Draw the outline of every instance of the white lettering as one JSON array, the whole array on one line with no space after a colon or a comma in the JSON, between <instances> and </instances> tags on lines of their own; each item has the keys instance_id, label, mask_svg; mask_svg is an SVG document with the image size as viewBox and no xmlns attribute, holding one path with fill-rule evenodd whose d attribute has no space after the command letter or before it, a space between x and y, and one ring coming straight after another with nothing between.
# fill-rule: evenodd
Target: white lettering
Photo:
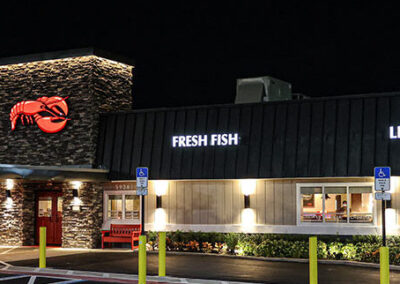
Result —
<instances>
[{"instance_id":1,"label":"white lettering","mask_svg":"<svg viewBox=\"0 0 400 284\"><path fill-rule=\"evenodd\" d=\"M392 139L400 139L400 126L394 127L395 126L390 126L389 129L389 138Z\"/></svg>"},{"instance_id":2,"label":"white lettering","mask_svg":"<svg viewBox=\"0 0 400 284\"><path fill-rule=\"evenodd\" d=\"M222 134L221 137L221 144L222 146L226 146L228 143L228 138L227 140L228 134Z\"/></svg>"},{"instance_id":3,"label":"white lettering","mask_svg":"<svg viewBox=\"0 0 400 284\"><path fill-rule=\"evenodd\" d=\"M176 145L178 142L178 140L179 136L174 136L173 135L172 140L173 147L176 147Z\"/></svg>"},{"instance_id":4,"label":"white lettering","mask_svg":"<svg viewBox=\"0 0 400 284\"><path fill-rule=\"evenodd\" d=\"M194 147L198 146L198 135L193 135L192 138L192 145L190 146Z\"/></svg>"},{"instance_id":5,"label":"white lettering","mask_svg":"<svg viewBox=\"0 0 400 284\"><path fill-rule=\"evenodd\" d=\"M229 134L229 143L227 144L232 145L238 145L239 143L239 137L237 133L233 134Z\"/></svg>"},{"instance_id":6,"label":"white lettering","mask_svg":"<svg viewBox=\"0 0 400 284\"><path fill-rule=\"evenodd\" d=\"M192 146L191 141L192 143L192 136L188 135L185 137L186 141L186 145L187 147L191 147Z\"/></svg>"},{"instance_id":7,"label":"white lettering","mask_svg":"<svg viewBox=\"0 0 400 284\"><path fill-rule=\"evenodd\" d=\"M211 136L211 140L210 145L214 146L216 144L218 137L218 135L216 134L212 134Z\"/></svg>"},{"instance_id":8,"label":"white lettering","mask_svg":"<svg viewBox=\"0 0 400 284\"><path fill-rule=\"evenodd\" d=\"M185 147L186 146L185 143L185 136L179 136L179 141L178 146L181 147Z\"/></svg>"},{"instance_id":9,"label":"white lettering","mask_svg":"<svg viewBox=\"0 0 400 284\"><path fill-rule=\"evenodd\" d=\"M201 147L209 145L212 146L216 146L239 145L239 133L221 133L223 134L199 135L186 135L172 136L172 145L175 149L175 147ZM391 127L390 131L391 139L397 139L398 137L394 133L394 129ZM400 125L397 132L400 133ZM396 138L392 138L393 135ZM210 135L210 140L209 138Z\"/></svg>"},{"instance_id":10,"label":"white lettering","mask_svg":"<svg viewBox=\"0 0 400 284\"><path fill-rule=\"evenodd\" d=\"M207 135L199 135L199 146L207 146L208 139Z\"/></svg>"}]
</instances>

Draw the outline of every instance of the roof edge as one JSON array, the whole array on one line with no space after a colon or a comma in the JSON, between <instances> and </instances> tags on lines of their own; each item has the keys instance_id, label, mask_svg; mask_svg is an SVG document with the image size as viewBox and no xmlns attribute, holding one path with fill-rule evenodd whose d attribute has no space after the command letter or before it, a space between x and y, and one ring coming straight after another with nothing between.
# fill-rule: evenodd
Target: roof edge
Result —
<instances>
[{"instance_id":1,"label":"roof edge","mask_svg":"<svg viewBox=\"0 0 400 284\"><path fill-rule=\"evenodd\" d=\"M0 66L16 64L27 63L41 61L61 59L78 57L91 55L100 57L114 61L132 66L134 65L134 61L132 59L103 50L92 47L85 47L87 48L82 48L62 50L46 52L20 55L0 58Z\"/></svg>"}]
</instances>

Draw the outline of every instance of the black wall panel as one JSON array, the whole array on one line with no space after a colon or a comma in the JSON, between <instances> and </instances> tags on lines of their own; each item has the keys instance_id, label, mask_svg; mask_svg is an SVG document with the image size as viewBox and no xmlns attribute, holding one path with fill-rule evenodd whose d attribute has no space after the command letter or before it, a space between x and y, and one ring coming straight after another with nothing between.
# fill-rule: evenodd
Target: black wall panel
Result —
<instances>
[{"instance_id":1,"label":"black wall panel","mask_svg":"<svg viewBox=\"0 0 400 284\"><path fill-rule=\"evenodd\" d=\"M299 101L277 102L258 104L230 105L135 111L102 115L100 121L97 155L97 166L110 169L110 179L135 179L135 168L139 166L149 166L151 179L219 179L252 178L314 177L357 176L372 176L373 166L391 166L393 175L400 175L400 140L389 140L389 126L400 126L400 95L388 94L351 97L314 99ZM195 147L172 147L172 135L206 135L223 133L239 133L240 139L239 145Z\"/></svg>"}]
</instances>

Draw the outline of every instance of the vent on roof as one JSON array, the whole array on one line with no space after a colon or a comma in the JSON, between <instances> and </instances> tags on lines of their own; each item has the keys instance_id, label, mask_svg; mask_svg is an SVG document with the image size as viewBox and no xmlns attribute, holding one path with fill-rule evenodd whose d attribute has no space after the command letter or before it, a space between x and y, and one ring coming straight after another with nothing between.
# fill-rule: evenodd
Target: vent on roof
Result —
<instances>
[{"instance_id":1,"label":"vent on roof","mask_svg":"<svg viewBox=\"0 0 400 284\"><path fill-rule=\"evenodd\" d=\"M268 76L262 77L237 79L236 92L235 104L250 103L273 101L292 100L291 84Z\"/></svg>"}]
</instances>

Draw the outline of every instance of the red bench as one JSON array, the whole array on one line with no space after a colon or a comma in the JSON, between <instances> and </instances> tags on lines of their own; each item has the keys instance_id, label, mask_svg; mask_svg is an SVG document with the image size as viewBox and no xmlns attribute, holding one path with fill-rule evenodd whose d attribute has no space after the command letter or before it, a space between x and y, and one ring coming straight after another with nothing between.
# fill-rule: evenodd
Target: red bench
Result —
<instances>
[{"instance_id":1,"label":"red bench","mask_svg":"<svg viewBox=\"0 0 400 284\"><path fill-rule=\"evenodd\" d=\"M111 224L110 226L110 230L108 230L102 231L102 249L104 249L104 243L131 243L131 249L138 248L138 245L135 246L135 241L139 242L139 237L141 233L141 225L135 225L115 224Z\"/></svg>"}]
</instances>

